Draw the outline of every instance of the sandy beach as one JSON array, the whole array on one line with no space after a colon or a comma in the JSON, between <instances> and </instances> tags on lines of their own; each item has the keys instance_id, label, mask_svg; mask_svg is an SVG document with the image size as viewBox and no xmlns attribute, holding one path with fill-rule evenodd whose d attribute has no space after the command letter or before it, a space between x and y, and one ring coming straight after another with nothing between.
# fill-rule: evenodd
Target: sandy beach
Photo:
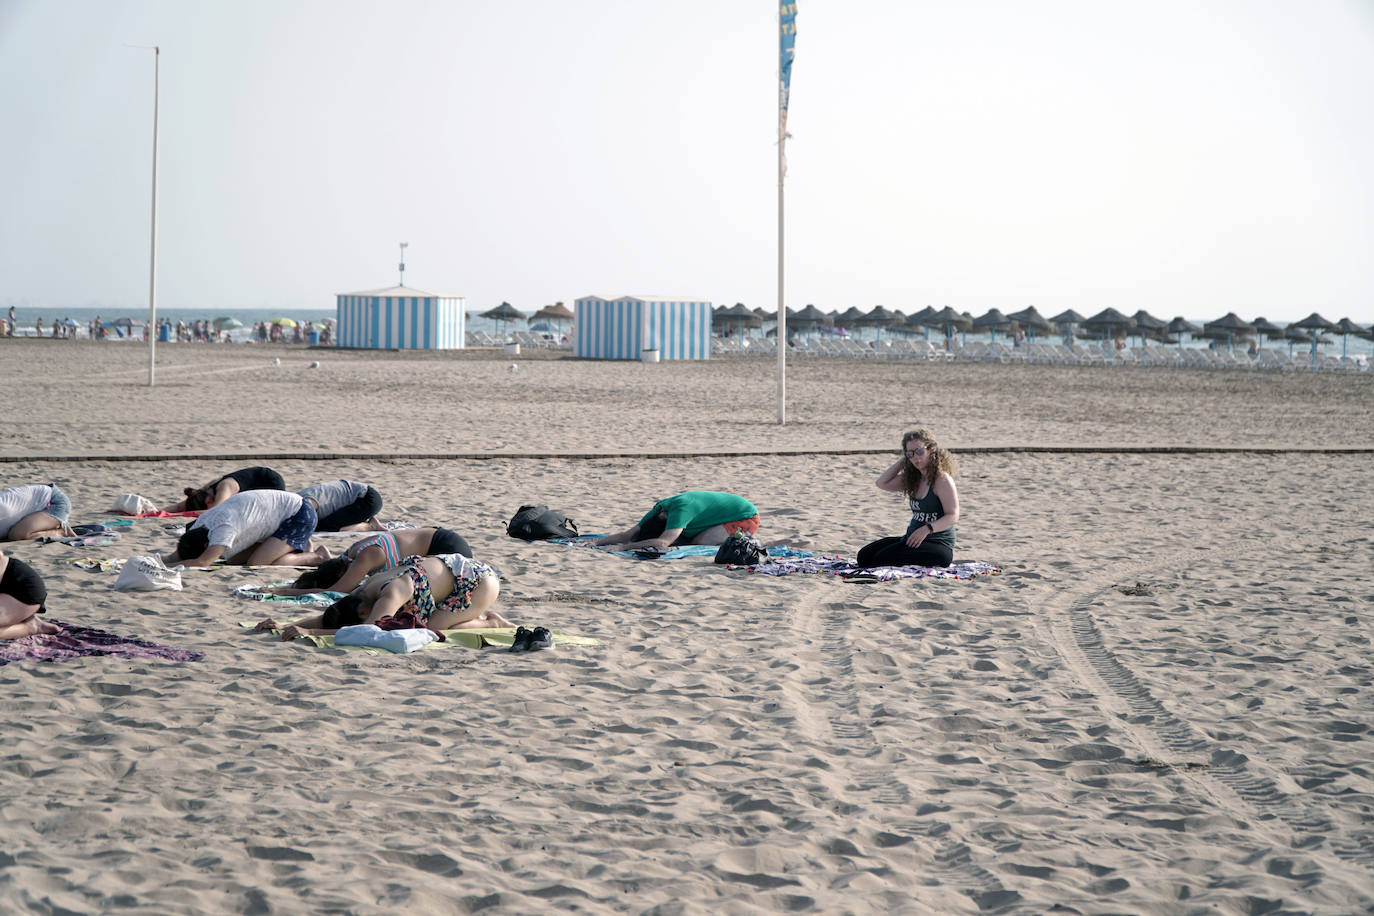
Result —
<instances>
[{"instance_id":1,"label":"sandy beach","mask_svg":"<svg viewBox=\"0 0 1374 916\"><path fill-rule=\"evenodd\" d=\"M0 910L45 913L653 912L658 913L1357 913L1374 911L1374 527L1374 374L1288 373L809 359L788 364L788 424L777 425L776 363L756 358L645 365L490 351L396 353L237 345L161 346L152 389L142 345L0 339L0 486L54 481L73 498L73 523L101 522L121 492L162 500L243 464L271 464L292 489L343 477L378 487L386 521L448 525L501 573L504 614L600 642L530 653L456 647L387 657L275 640L239 626L266 614L231 588L273 577L241 568L186 572L183 592L116 592L114 572L77 567L75 560L166 552L168 519L137 519L113 545L4 544L47 578L49 616L204 654L195 662L94 657L0 666L7 706L0 757ZM849 558L867 541L904 530L906 503L871 484L913 426L928 425L959 458L962 513L955 559L997 563L998 576L860 583L817 574L776 577L720 568L706 558L646 561L505 536L504 524L523 503L562 508L588 534L626 526L660 497L686 489L728 489L760 506L763 538Z\"/></svg>"}]
</instances>

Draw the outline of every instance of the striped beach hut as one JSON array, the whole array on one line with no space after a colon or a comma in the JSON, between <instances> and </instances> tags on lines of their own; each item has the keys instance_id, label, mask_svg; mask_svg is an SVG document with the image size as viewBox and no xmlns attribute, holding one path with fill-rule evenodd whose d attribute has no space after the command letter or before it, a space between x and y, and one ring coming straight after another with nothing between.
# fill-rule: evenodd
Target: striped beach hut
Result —
<instances>
[{"instance_id":1,"label":"striped beach hut","mask_svg":"<svg viewBox=\"0 0 1374 916\"><path fill-rule=\"evenodd\" d=\"M663 360L686 360L709 359L711 351L711 301L661 297L625 297L609 300L593 295L575 300L575 328L572 351L576 357L604 359L641 359L643 351L656 351Z\"/></svg>"},{"instance_id":2,"label":"striped beach hut","mask_svg":"<svg viewBox=\"0 0 1374 916\"><path fill-rule=\"evenodd\" d=\"M336 345L340 347L380 349L463 349L465 327L464 298L398 286L386 289L337 295L337 324Z\"/></svg>"}]
</instances>

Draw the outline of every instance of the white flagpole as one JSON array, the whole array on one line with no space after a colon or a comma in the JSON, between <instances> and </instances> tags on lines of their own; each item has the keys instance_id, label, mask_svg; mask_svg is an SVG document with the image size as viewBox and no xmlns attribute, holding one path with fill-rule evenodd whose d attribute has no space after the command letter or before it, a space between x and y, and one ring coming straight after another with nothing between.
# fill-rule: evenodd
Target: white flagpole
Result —
<instances>
[{"instance_id":1,"label":"white flagpole","mask_svg":"<svg viewBox=\"0 0 1374 916\"><path fill-rule=\"evenodd\" d=\"M779 425L786 425L786 352L787 348L785 299L784 295L785 285L784 253L785 249L784 195L785 155L784 147L786 135L780 115L778 151L778 275L777 286L778 290L776 339L777 343L777 405Z\"/></svg>"},{"instance_id":2,"label":"white flagpole","mask_svg":"<svg viewBox=\"0 0 1374 916\"><path fill-rule=\"evenodd\" d=\"M152 173L150 263L149 314L147 329L149 348L148 385L153 388L155 380L155 345L158 331L156 323L157 236L157 187L160 50L159 46L149 46L127 45L130 47L154 50L155 56L155 68Z\"/></svg>"}]
</instances>

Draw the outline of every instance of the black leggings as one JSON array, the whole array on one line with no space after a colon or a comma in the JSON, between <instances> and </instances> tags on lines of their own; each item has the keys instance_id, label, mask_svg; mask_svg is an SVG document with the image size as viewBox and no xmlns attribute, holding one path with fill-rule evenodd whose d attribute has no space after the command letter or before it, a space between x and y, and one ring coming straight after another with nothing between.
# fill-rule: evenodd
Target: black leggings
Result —
<instances>
[{"instance_id":1,"label":"black leggings","mask_svg":"<svg viewBox=\"0 0 1374 916\"><path fill-rule=\"evenodd\" d=\"M364 522L379 513L383 505L382 497L376 489L369 485L364 496L326 516L319 519L315 530L322 531L339 531L348 526Z\"/></svg>"},{"instance_id":2,"label":"black leggings","mask_svg":"<svg viewBox=\"0 0 1374 916\"><path fill-rule=\"evenodd\" d=\"M902 566L915 565L933 567L947 567L952 563L953 546L947 543L924 540L918 548L907 547L905 537L884 537L867 545L858 552L857 565L863 568L870 568L882 566Z\"/></svg>"}]
</instances>

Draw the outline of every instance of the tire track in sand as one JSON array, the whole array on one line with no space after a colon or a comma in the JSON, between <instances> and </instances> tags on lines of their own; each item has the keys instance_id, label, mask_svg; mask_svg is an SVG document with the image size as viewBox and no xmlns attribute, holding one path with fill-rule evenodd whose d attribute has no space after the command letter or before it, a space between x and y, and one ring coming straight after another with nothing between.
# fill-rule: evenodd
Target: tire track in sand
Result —
<instances>
[{"instance_id":1,"label":"tire track in sand","mask_svg":"<svg viewBox=\"0 0 1374 916\"><path fill-rule=\"evenodd\" d=\"M867 695L859 688L854 666L854 648L850 633L854 617L852 603L831 596L835 584L825 579L810 586L794 610L792 625L798 636L797 645L811 647L799 654L800 670L808 673L798 692L809 709L828 709L826 720L820 728L814 716L798 714L795 721L806 724L807 740L845 751L830 755L836 767L847 766L847 789L880 808L874 840L883 847L904 845L919 837L927 842L934 851L923 870L922 883L949 886L963 891L984 911L1015 903L1021 895L1005 888L996 875L976 863L974 849L951 835L949 823L936 817L915 817L917 805L906 783L895 776L893 764L864 762L880 755L883 746L866 723L872 718L862 704Z\"/></svg>"},{"instance_id":2,"label":"tire track in sand","mask_svg":"<svg viewBox=\"0 0 1374 916\"><path fill-rule=\"evenodd\" d=\"M1342 861L1374 872L1374 830L1362 830L1343 842L1328 841L1328 836L1342 831L1308 794L1284 791L1281 774L1268 763L1239 752L1211 738L1160 701L1110 649L1092 612L1121 582L1152 575L1158 578L1175 577L1198 560L1196 549L1180 549L1143 558L1133 564L1088 576L1080 585L1055 592L1044 607L1051 612L1050 631L1052 643L1078 681L1097 697L1105 715L1146 755L1164 763L1224 809L1242 806L1252 816L1257 829L1267 832L1276 845L1312 852L1326 846ZM1264 547L1249 534L1239 534L1206 551L1209 564L1246 555Z\"/></svg>"}]
</instances>

